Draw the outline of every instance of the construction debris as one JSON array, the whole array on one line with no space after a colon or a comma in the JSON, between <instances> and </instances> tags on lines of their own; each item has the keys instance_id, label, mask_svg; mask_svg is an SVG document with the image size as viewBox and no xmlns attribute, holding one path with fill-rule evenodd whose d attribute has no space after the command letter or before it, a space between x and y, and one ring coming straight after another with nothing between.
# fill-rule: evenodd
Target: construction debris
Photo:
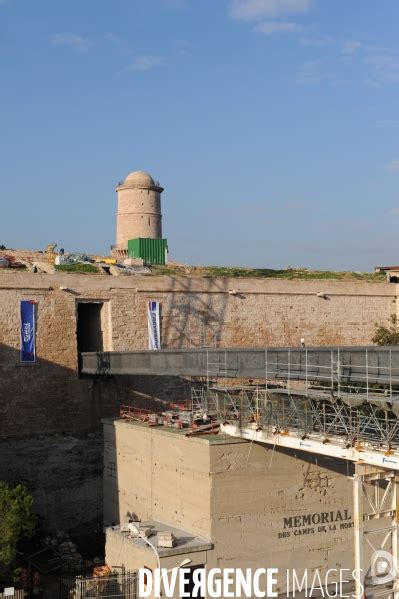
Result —
<instances>
[{"instance_id":1,"label":"construction debris","mask_svg":"<svg viewBox=\"0 0 399 599\"><path fill-rule=\"evenodd\" d=\"M111 570L108 565L101 565L103 566L98 566L93 568L93 577L105 577L110 575L111 574Z\"/></svg>"},{"instance_id":2,"label":"construction debris","mask_svg":"<svg viewBox=\"0 0 399 599\"><path fill-rule=\"evenodd\" d=\"M173 548L175 544L175 536L170 532L161 532L161 531L157 533L157 543L158 547L163 548Z\"/></svg>"},{"instance_id":3,"label":"construction debris","mask_svg":"<svg viewBox=\"0 0 399 599\"><path fill-rule=\"evenodd\" d=\"M126 266L130 267L135 266L143 267L144 265L144 260L141 258L128 258L124 260L123 259L123 264Z\"/></svg>"},{"instance_id":4,"label":"construction debris","mask_svg":"<svg viewBox=\"0 0 399 599\"><path fill-rule=\"evenodd\" d=\"M203 435L204 434L218 434L220 431L220 423L215 421L212 421L212 422L202 425L194 427L189 431L186 434L187 437Z\"/></svg>"},{"instance_id":5,"label":"construction debris","mask_svg":"<svg viewBox=\"0 0 399 599\"><path fill-rule=\"evenodd\" d=\"M191 401L187 401L180 404L170 404L176 408L166 411L158 412L132 406L125 405L120 408L120 417L132 421L147 423L150 427L157 426L161 426L179 429L187 429L186 436L194 436L216 434L220 433L220 423L212 417L194 412Z\"/></svg>"},{"instance_id":6,"label":"construction debris","mask_svg":"<svg viewBox=\"0 0 399 599\"><path fill-rule=\"evenodd\" d=\"M140 536L144 536L146 538L150 537L152 532L152 527L148 526L140 526Z\"/></svg>"},{"instance_id":7,"label":"construction debris","mask_svg":"<svg viewBox=\"0 0 399 599\"><path fill-rule=\"evenodd\" d=\"M45 251L39 250L19 250L7 249L3 246L4 253L0 254L0 269L22 269L41 274L53 274L57 272L57 266L72 266L86 264L91 264L94 268L91 270L99 274L117 276L126 276L142 274L151 274L151 268L143 265L142 259L129 259L122 263L111 257L102 257L74 252L66 253L62 247L58 253L54 250L57 244L53 243L48 245Z\"/></svg>"},{"instance_id":8,"label":"construction debris","mask_svg":"<svg viewBox=\"0 0 399 599\"><path fill-rule=\"evenodd\" d=\"M76 544L72 542L68 534L64 531L59 530L54 537L48 536L44 539L45 544L56 552L60 557L62 561L62 569L66 572L72 572L70 573L80 572L83 560L82 556L77 550Z\"/></svg>"},{"instance_id":9,"label":"construction debris","mask_svg":"<svg viewBox=\"0 0 399 599\"><path fill-rule=\"evenodd\" d=\"M132 406L123 405L120 410L120 416L128 420L138 421L148 423L149 426L165 426L180 429L192 427L192 415L191 411L170 410L166 411L158 412Z\"/></svg>"},{"instance_id":10,"label":"construction debris","mask_svg":"<svg viewBox=\"0 0 399 599\"><path fill-rule=\"evenodd\" d=\"M115 258L105 257L99 257L95 259L96 264L97 263L109 265L114 265L118 262L117 261Z\"/></svg>"},{"instance_id":11,"label":"construction debris","mask_svg":"<svg viewBox=\"0 0 399 599\"><path fill-rule=\"evenodd\" d=\"M67 253L69 254L58 255L55 260L55 263L59 265L64 264L71 264L88 263L92 262L91 258L87 255L83 253Z\"/></svg>"}]
</instances>

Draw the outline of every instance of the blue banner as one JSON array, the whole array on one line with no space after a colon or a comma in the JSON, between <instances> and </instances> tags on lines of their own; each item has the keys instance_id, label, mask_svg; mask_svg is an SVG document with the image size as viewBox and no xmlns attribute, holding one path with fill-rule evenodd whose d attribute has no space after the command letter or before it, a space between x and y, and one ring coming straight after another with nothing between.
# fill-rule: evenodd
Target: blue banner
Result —
<instances>
[{"instance_id":1,"label":"blue banner","mask_svg":"<svg viewBox=\"0 0 399 599\"><path fill-rule=\"evenodd\" d=\"M21 326L21 351L20 360L24 363L34 363L36 358L35 353L35 330L36 326L35 319L35 302L28 300L21 300L20 304Z\"/></svg>"},{"instance_id":2,"label":"blue banner","mask_svg":"<svg viewBox=\"0 0 399 599\"><path fill-rule=\"evenodd\" d=\"M159 302L155 301L149 301L148 304L148 320L149 342L149 350L161 350L160 337L160 330L159 307Z\"/></svg>"}]
</instances>

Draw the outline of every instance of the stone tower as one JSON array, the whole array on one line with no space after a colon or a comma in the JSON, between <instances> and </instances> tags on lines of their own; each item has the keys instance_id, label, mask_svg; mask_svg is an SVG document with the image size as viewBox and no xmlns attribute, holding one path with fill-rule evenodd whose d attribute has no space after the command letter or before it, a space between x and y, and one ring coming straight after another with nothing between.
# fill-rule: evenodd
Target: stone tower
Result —
<instances>
[{"instance_id":1,"label":"stone tower","mask_svg":"<svg viewBox=\"0 0 399 599\"><path fill-rule=\"evenodd\" d=\"M150 175L142 171L136 171L131 173L117 186L116 191L118 195L117 224L116 246L117 250L127 250L128 240L138 238L162 238L161 194L163 189Z\"/></svg>"}]
</instances>

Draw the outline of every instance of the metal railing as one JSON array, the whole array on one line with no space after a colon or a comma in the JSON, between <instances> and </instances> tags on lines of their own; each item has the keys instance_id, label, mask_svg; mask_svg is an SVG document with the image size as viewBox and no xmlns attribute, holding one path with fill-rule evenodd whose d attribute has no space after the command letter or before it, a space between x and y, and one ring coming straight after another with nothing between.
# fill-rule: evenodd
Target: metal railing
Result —
<instances>
[{"instance_id":1,"label":"metal railing","mask_svg":"<svg viewBox=\"0 0 399 599\"><path fill-rule=\"evenodd\" d=\"M396 386L399 390L399 347L323 347L303 348L299 347L283 348L270 347L264 348L220 348L212 347L207 343L208 347L193 347L185 349L170 349L153 352L147 351L82 353L82 373L98 375L147 375L192 376L223 375L227 378L244 378L286 381L301 381L306 385L320 383L325 388L333 389L337 387L350 388L354 383L367 394L377 385L382 385L392 395Z\"/></svg>"},{"instance_id":2,"label":"metal railing","mask_svg":"<svg viewBox=\"0 0 399 599\"><path fill-rule=\"evenodd\" d=\"M74 582L73 588L70 589L68 599L86 599L90 598L107 599L137 599L138 595L138 577L137 572L127 572L125 573L113 573L107 576L91 578L83 578L78 577Z\"/></svg>"}]
</instances>

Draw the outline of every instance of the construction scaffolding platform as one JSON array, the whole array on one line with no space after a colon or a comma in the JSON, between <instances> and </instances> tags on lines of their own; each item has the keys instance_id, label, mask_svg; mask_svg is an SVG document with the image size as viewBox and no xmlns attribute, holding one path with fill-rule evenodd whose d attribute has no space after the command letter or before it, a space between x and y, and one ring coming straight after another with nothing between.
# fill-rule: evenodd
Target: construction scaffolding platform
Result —
<instances>
[{"instance_id":1,"label":"construction scaffolding platform","mask_svg":"<svg viewBox=\"0 0 399 599\"><path fill-rule=\"evenodd\" d=\"M193 409L197 417L201 414L219 421L224 432L233 436L268 444L275 447L283 447L305 451L357 462L399 469L399 423L388 396L358 394L357 396L308 390L289 390L285 387L274 388L268 384L266 389L258 386L229 388L215 387L197 389L193 388Z\"/></svg>"},{"instance_id":2,"label":"construction scaffolding platform","mask_svg":"<svg viewBox=\"0 0 399 599\"><path fill-rule=\"evenodd\" d=\"M82 353L83 373L99 376L116 375L133 375L174 376L191 378L192 384L191 410L192 416L190 426L201 420L205 423L216 421L222 424L225 433L273 445L292 448L378 466L390 465L392 469L399 469L399 347L373 347L210 348L152 351L89 353ZM144 412L134 415L132 411L122 416L158 423L158 418ZM190 411L185 403L181 411Z\"/></svg>"}]
</instances>

